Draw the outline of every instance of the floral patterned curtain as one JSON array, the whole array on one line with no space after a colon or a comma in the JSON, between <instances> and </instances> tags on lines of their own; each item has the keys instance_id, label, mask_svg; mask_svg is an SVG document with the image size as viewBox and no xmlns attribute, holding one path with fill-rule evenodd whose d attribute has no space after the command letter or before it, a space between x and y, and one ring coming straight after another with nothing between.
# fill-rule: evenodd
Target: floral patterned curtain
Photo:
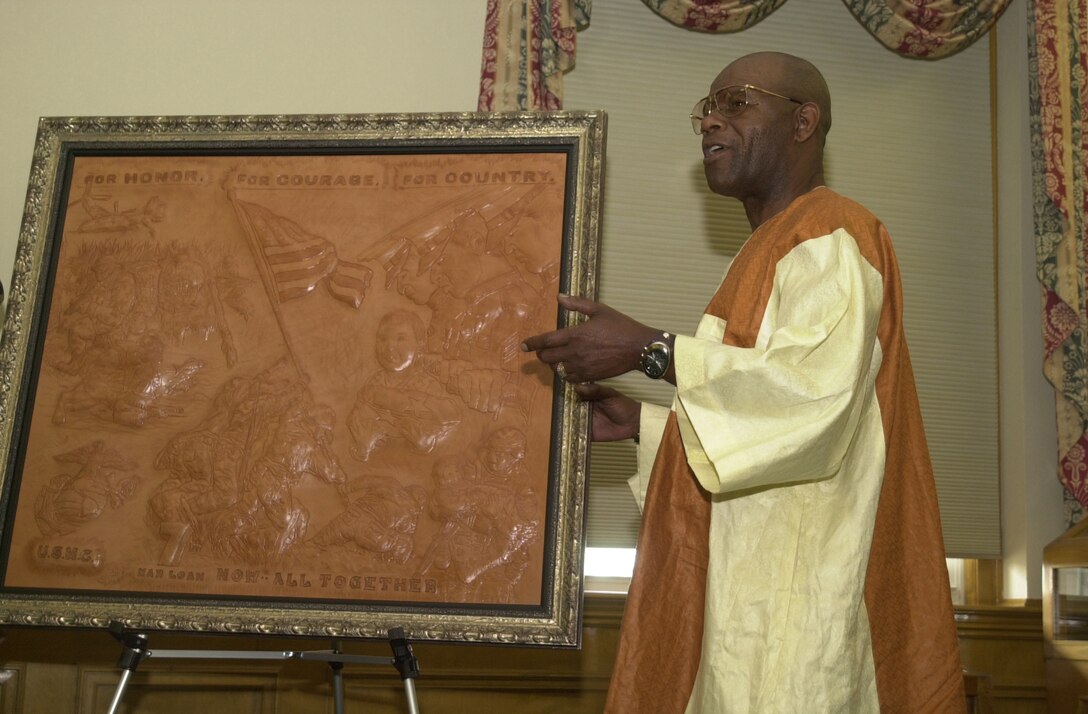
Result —
<instances>
[{"instance_id":1,"label":"floral patterned curtain","mask_svg":"<svg viewBox=\"0 0 1088 714\"><path fill-rule=\"evenodd\" d=\"M694 30L710 32L733 32L748 28L766 17L783 4L787 0L642 0L646 5L656 13L676 25Z\"/></svg>"},{"instance_id":2,"label":"floral patterned curtain","mask_svg":"<svg viewBox=\"0 0 1088 714\"><path fill-rule=\"evenodd\" d=\"M949 55L965 48L986 33L1007 6L1010 0L842 0L862 25L879 41L890 49L905 56L934 59ZM653 11L677 25L696 30L712 32L731 32L747 28L766 17L783 4L786 0L642 0Z\"/></svg>"},{"instance_id":3,"label":"floral patterned curtain","mask_svg":"<svg viewBox=\"0 0 1088 714\"><path fill-rule=\"evenodd\" d=\"M1086 302L1086 239L1085 208L1088 196L1085 172L1088 155L1083 110L1087 92L1088 0L1029 0L1029 93L1037 273L1042 286L1044 345L1044 372L1057 391L1059 477L1065 489L1068 521L1076 521L1088 506L1088 338L1085 331L1088 309Z\"/></svg>"},{"instance_id":4,"label":"floral patterned curtain","mask_svg":"<svg viewBox=\"0 0 1088 714\"><path fill-rule=\"evenodd\" d=\"M964 49L986 34L1008 5L1011 0L843 0L859 22L884 46L904 56L933 59L944 57Z\"/></svg>"},{"instance_id":5,"label":"floral patterned curtain","mask_svg":"<svg viewBox=\"0 0 1088 714\"><path fill-rule=\"evenodd\" d=\"M562 107L562 74L574 66L576 31L588 25L591 0L487 0L481 79L478 103L479 111L538 110L556 110Z\"/></svg>"},{"instance_id":6,"label":"floral patterned curtain","mask_svg":"<svg viewBox=\"0 0 1088 714\"><path fill-rule=\"evenodd\" d=\"M574 67L576 31L588 25L592 0L488 0L478 107L479 111L550 110L562 107L562 74ZM1011 0L843 0L859 22L887 47L903 55L934 59L962 50L986 33ZM642 0L650 9L676 25L705 32L733 32L751 27L783 5L787 0Z\"/></svg>"}]
</instances>

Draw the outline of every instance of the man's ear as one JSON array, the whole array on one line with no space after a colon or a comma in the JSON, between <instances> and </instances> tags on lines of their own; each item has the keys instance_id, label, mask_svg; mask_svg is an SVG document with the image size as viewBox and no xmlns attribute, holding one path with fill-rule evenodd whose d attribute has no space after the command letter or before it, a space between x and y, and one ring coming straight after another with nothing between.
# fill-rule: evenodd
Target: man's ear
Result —
<instances>
[{"instance_id":1,"label":"man's ear","mask_svg":"<svg viewBox=\"0 0 1088 714\"><path fill-rule=\"evenodd\" d=\"M808 140L814 135L819 124L820 116L820 110L818 105L814 102L807 102L799 107L795 114L796 129L795 130L795 137L798 143L802 143Z\"/></svg>"}]
</instances>

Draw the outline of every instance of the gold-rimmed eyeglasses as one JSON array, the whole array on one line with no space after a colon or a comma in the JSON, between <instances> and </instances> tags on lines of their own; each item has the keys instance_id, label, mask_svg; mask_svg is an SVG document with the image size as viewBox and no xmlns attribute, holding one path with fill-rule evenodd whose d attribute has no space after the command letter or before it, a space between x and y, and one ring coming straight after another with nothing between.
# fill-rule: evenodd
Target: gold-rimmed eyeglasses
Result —
<instances>
[{"instance_id":1,"label":"gold-rimmed eyeglasses","mask_svg":"<svg viewBox=\"0 0 1088 714\"><path fill-rule=\"evenodd\" d=\"M690 115L694 132L698 135L702 135L701 124L702 120L712 112L717 112L726 118L738 116L750 105L757 103L752 101L751 92L757 92L784 99L801 105L802 101L749 84L723 87L707 97L701 99L696 102Z\"/></svg>"}]
</instances>

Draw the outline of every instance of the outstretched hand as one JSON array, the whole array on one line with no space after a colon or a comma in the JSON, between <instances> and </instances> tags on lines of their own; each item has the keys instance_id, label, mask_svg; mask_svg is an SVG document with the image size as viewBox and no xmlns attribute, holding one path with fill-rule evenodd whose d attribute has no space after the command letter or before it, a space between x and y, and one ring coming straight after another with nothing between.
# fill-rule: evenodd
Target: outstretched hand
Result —
<instances>
[{"instance_id":1,"label":"outstretched hand","mask_svg":"<svg viewBox=\"0 0 1088 714\"><path fill-rule=\"evenodd\" d=\"M582 400L592 404L592 440L600 442L621 440L635 437L639 434L641 404L614 389L594 383L586 383L576 385L575 391Z\"/></svg>"},{"instance_id":2,"label":"outstretched hand","mask_svg":"<svg viewBox=\"0 0 1088 714\"><path fill-rule=\"evenodd\" d=\"M553 368L563 378L572 383L589 382L616 376L638 368L643 347L661 333L603 304L584 298L560 295L558 299L561 307L584 314L588 319L576 325L527 338L522 344L523 351L535 352L540 360Z\"/></svg>"}]
</instances>

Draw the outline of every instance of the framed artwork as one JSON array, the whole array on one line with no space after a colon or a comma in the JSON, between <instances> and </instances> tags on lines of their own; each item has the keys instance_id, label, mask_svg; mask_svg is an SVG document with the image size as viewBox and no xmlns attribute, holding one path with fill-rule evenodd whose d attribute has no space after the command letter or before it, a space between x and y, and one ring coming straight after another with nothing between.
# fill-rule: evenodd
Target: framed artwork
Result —
<instances>
[{"instance_id":1,"label":"framed artwork","mask_svg":"<svg viewBox=\"0 0 1088 714\"><path fill-rule=\"evenodd\" d=\"M605 116L594 112L509 114L44 118L40 123L0 353L0 444L4 465L0 504L0 624L105 628L113 620L132 628L369 638L400 626L411 639L575 646L579 643L589 410L549 370L519 348L523 338L574 320L556 307L560 291L595 297Z\"/></svg>"}]
</instances>

